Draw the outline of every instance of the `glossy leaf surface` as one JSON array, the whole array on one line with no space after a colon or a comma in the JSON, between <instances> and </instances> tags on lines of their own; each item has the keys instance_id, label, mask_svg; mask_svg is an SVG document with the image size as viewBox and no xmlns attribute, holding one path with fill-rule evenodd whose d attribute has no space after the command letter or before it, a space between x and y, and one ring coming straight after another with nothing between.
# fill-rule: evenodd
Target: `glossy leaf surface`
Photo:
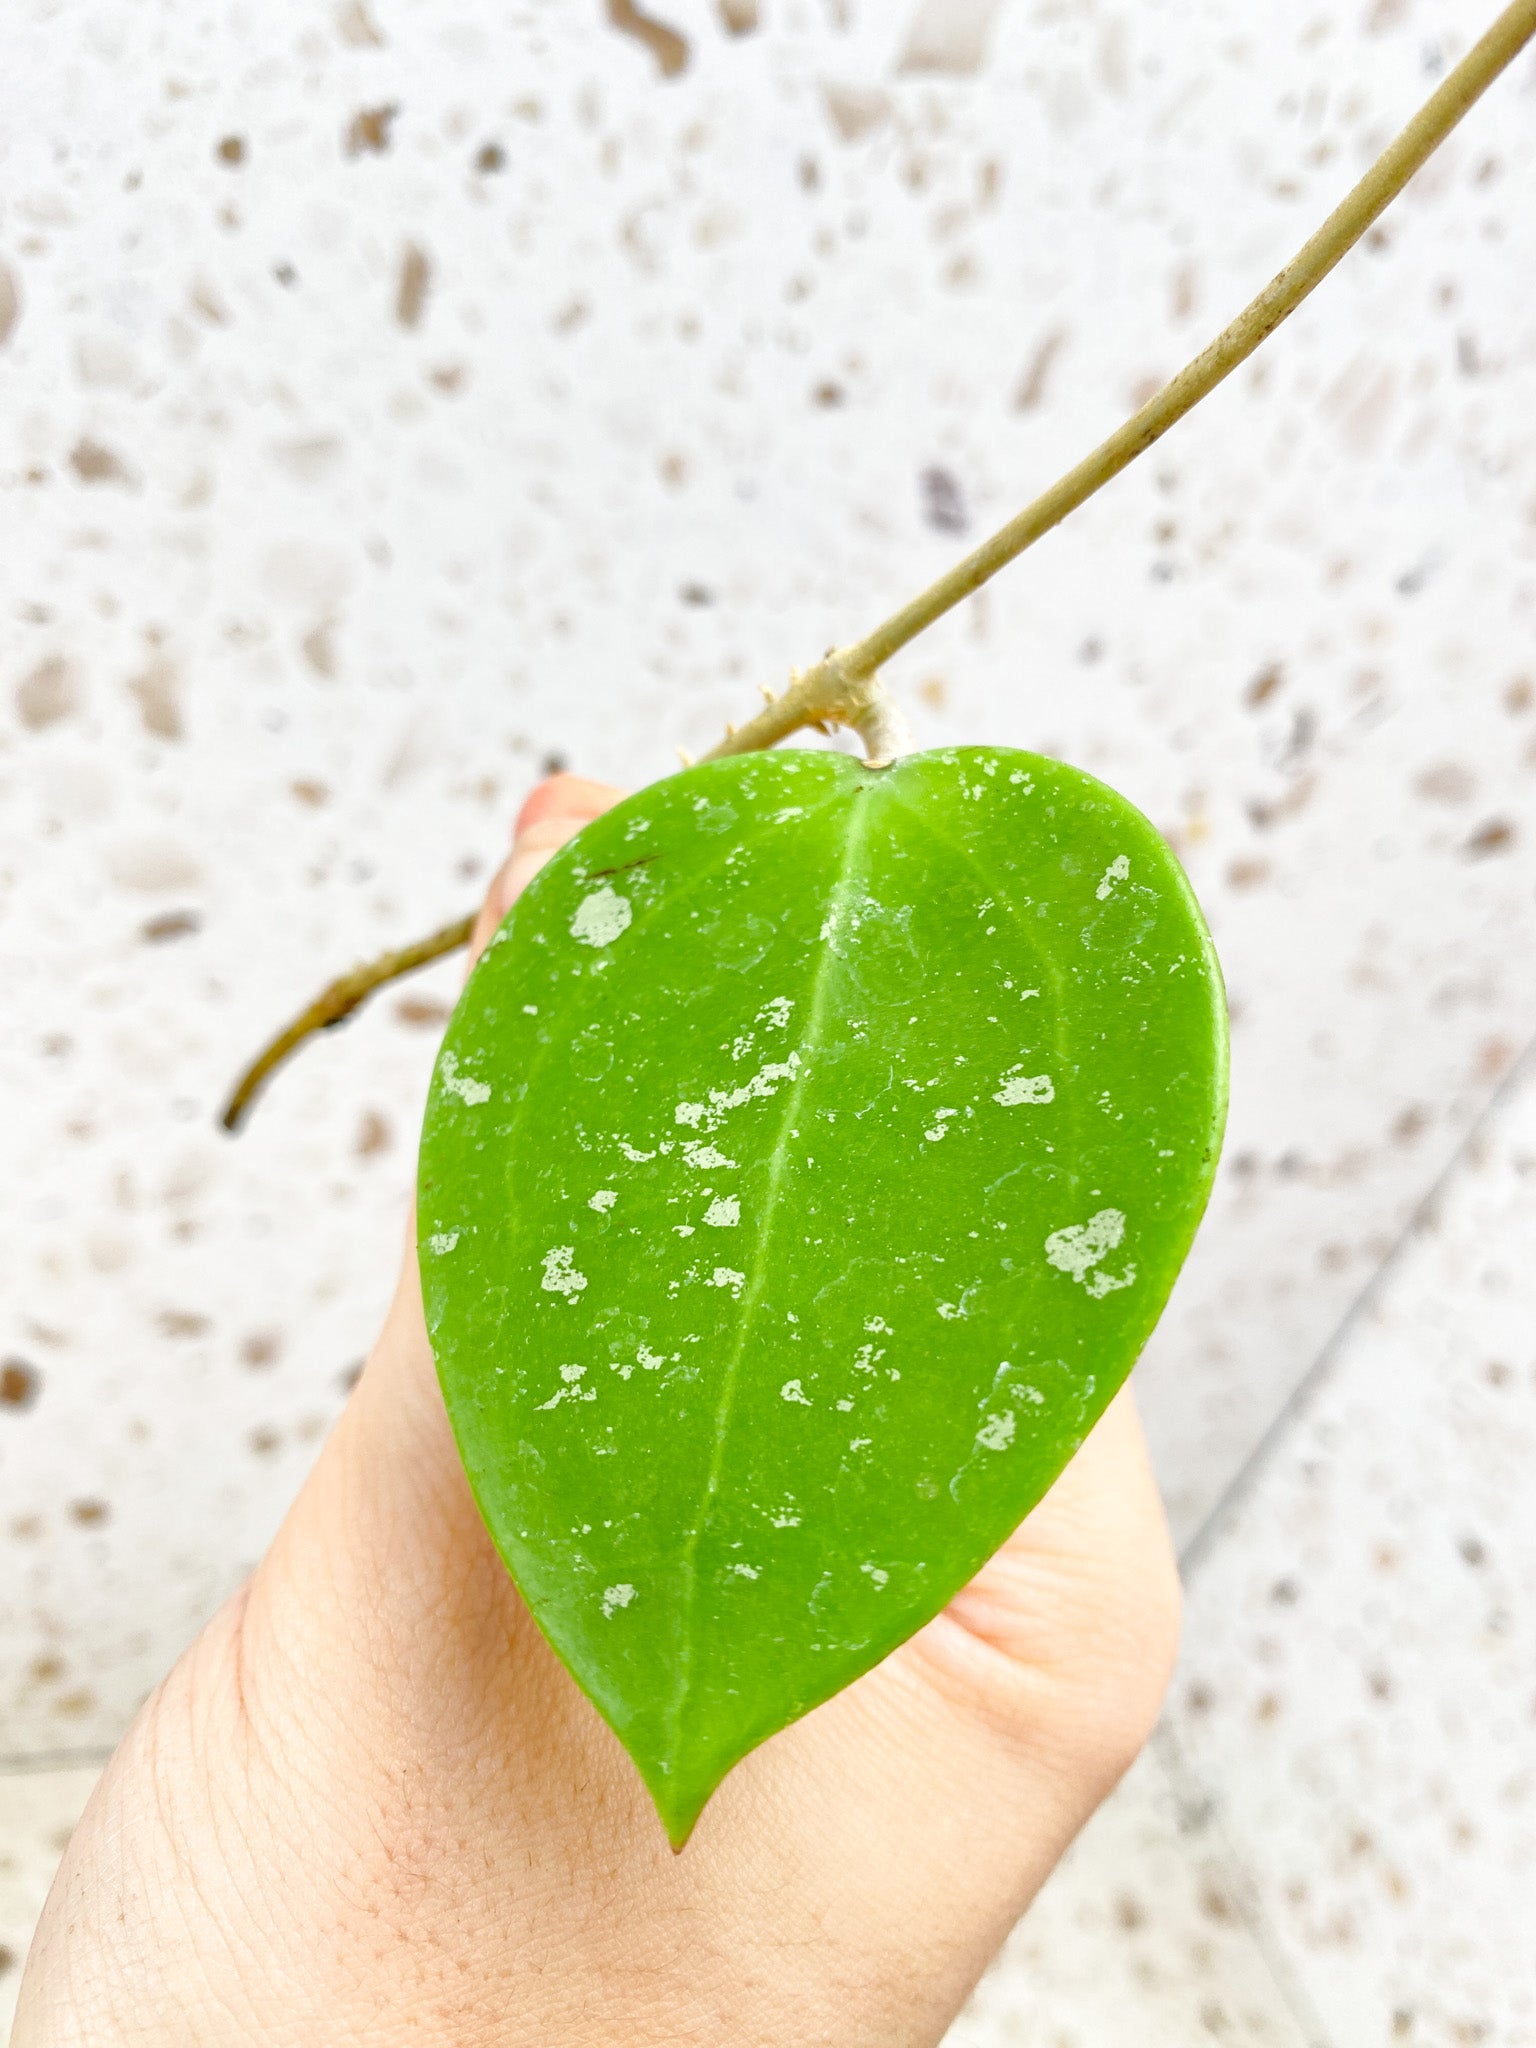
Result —
<instances>
[{"instance_id":1,"label":"glossy leaf surface","mask_svg":"<svg viewBox=\"0 0 1536 2048\"><path fill-rule=\"evenodd\" d=\"M444 1041L425 1118L419 1203L420 1253L429 1328L456 1437L489 1530L549 1640L632 1754L675 1841L741 1754L856 1677L938 1611L1044 1494L1129 1370L1162 1308L1207 1200L1225 1111L1226 1017L1215 956L1188 885L1165 842L1122 798L1081 772L1022 752L968 749L912 756L879 773L839 754L781 751L707 764L645 790L590 826L534 881L475 970Z\"/></svg>"}]
</instances>

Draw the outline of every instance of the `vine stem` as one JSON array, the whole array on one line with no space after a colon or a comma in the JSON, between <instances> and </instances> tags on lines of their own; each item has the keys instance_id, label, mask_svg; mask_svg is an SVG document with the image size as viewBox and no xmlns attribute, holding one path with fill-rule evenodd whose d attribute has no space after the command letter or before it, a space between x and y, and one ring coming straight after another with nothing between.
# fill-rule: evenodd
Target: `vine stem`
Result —
<instances>
[{"instance_id":1,"label":"vine stem","mask_svg":"<svg viewBox=\"0 0 1536 2048\"><path fill-rule=\"evenodd\" d=\"M1246 360L1336 267L1536 32L1536 0L1512 0L1301 250L1209 345L1118 429L981 545L862 639L793 674L782 695L766 690L764 710L727 734L702 758L713 759L764 749L808 726L853 728L863 737L872 765L882 765L907 745L904 721L883 690L878 671L892 656L997 574L1154 444ZM239 1080L220 1121L230 1131L238 1129L263 1081L312 1033L340 1024L378 988L468 943L472 916L350 972L332 984L260 1054Z\"/></svg>"},{"instance_id":2,"label":"vine stem","mask_svg":"<svg viewBox=\"0 0 1536 2048\"><path fill-rule=\"evenodd\" d=\"M273 1040L241 1076L220 1117L221 1127L232 1132L239 1129L260 1087L273 1071L312 1034L340 1025L378 988L468 944L475 918L471 915L455 921L426 938L357 967L331 983L287 1028Z\"/></svg>"},{"instance_id":3,"label":"vine stem","mask_svg":"<svg viewBox=\"0 0 1536 2048\"><path fill-rule=\"evenodd\" d=\"M1155 443L1246 360L1336 267L1536 32L1536 0L1513 0L1291 261L1205 349L1099 446L942 577L851 647L831 651L744 726L732 730L704 759L765 748L809 723L853 723L873 692L876 673L893 655L998 573Z\"/></svg>"}]
</instances>

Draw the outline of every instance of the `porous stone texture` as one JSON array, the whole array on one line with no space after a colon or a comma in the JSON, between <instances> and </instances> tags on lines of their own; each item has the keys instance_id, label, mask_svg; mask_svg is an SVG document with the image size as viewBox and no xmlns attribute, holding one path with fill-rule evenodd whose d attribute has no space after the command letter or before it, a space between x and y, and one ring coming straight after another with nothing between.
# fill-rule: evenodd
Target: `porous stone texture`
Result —
<instances>
[{"instance_id":1,"label":"porous stone texture","mask_svg":"<svg viewBox=\"0 0 1536 2048\"><path fill-rule=\"evenodd\" d=\"M1169 1737L1210 1797L1283 1968L1306 1985L1328 2042L1448 2048L1536 2043L1536 1459L1536 1366L1530 1248L1536 1240L1536 1062L1527 1061L1509 1098L1483 1130L1308 1389L1288 1427L1218 1521L1192 1573L1186 1655L1169 1707Z\"/></svg>"},{"instance_id":2,"label":"porous stone texture","mask_svg":"<svg viewBox=\"0 0 1536 2048\"><path fill-rule=\"evenodd\" d=\"M1123 0L650 0L614 25L599 0L178 0L162 7L10 0L0 104L0 1129L0 1751L13 1760L100 1755L180 1647L259 1554L342 1402L389 1293L430 1058L458 981L450 962L389 993L281 1076L238 1142L213 1123L243 1057L334 973L463 913L502 854L515 805L551 761L626 783L663 774L807 658L868 628L1092 444L1275 271L1481 26L1453 0ZM991 740L1059 753L1122 787L1175 841L1211 919L1233 999L1233 1117L1212 1214L1139 1379L1176 1527L1193 1540L1262 1441L1278 1474L1302 1437L1276 1421L1513 1064L1536 1019L1536 301L1536 66L1528 53L1316 299L1192 421L890 670L922 744ZM1201 1541L1190 1671L1216 1704L1179 1708L1179 1750L1230 1828L1289 1971L1343 2040L1530 2040L1498 1889L1516 1867L1491 1761L1460 1778L1462 1638L1415 1634L1405 1719L1358 1790L1439 1786L1473 1836L1459 1846L1361 1821L1373 1846L1351 1862L1320 1822L1343 1698L1303 1642L1201 1593L1225 1569L1266 1616L1277 1538L1256 1493ZM1331 1456L1323 1576L1274 1627L1388 1598L1351 1578L1385 1511L1370 1471L1400 1472L1404 1587L1418 1559L1415 1502L1473 1534L1494 1421L1448 1458L1434 1402L1398 1405L1423 1335L1416 1318L1377 1329ZM1084 1846L1054 1910L1086 1995L1126 1953ZM1364 1884L1377 1856L1399 1872L1331 1949L1284 1887ZM1437 1276L1443 1371L1471 1373L1472 1253ZM1388 1993L1445 1952L1419 1938L1441 1903L1466 1948L1465 1991ZM1272 1641L1296 1661L1273 1726L1250 1727ZM1083 2038L1160 2038L1132 2002ZM1492 1565L1451 1572L1481 1615ZM1536 1295L1511 1253L1510 1317Z\"/></svg>"},{"instance_id":3,"label":"porous stone texture","mask_svg":"<svg viewBox=\"0 0 1536 2048\"><path fill-rule=\"evenodd\" d=\"M1266 1931L1255 1922L1242 1871L1228 1855L1209 1801L1184 1789L1156 1748L1146 1753L1068 1853L946 2037L945 2048L1187 2048L1214 2041L1234 2048L1310 2048L1310 2037L1296 2009L1297 1988L1285 1981L1266 1952Z\"/></svg>"}]
</instances>

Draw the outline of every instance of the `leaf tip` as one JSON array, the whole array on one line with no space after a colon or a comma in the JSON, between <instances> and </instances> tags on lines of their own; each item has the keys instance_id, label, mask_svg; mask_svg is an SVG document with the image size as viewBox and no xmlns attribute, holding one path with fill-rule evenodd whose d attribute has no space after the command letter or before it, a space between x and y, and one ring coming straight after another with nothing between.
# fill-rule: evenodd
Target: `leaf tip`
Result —
<instances>
[{"instance_id":1,"label":"leaf tip","mask_svg":"<svg viewBox=\"0 0 1536 2048\"><path fill-rule=\"evenodd\" d=\"M674 1855L680 1855L689 1843L699 1819L731 1766L721 1769L717 1761L696 1760L693 1768L674 1754L665 1763L654 1757L643 1757L630 1750L631 1759L635 1763Z\"/></svg>"},{"instance_id":2,"label":"leaf tip","mask_svg":"<svg viewBox=\"0 0 1536 2048\"><path fill-rule=\"evenodd\" d=\"M713 1785L701 1795L696 1792L683 1793L671 1784L656 1785L647 1773L641 1773L646 1779L647 1789L674 1855L681 1855L689 1842L701 1813L715 1789Z\"/></svg>"}]
</instances>

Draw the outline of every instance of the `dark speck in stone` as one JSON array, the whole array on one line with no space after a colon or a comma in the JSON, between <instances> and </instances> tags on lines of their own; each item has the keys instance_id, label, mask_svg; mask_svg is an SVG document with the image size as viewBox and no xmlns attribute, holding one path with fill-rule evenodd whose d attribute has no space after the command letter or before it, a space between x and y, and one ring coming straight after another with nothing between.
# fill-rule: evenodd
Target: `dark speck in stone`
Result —
<instances>
[{"instance_id":1,"label":"dark speck in stone","mask_svg":"<svg viewBox=\"0 0 1536 2048\"><path fill-rule=\"evenodd\" d=\"M10 1356L0 1366L0 1406L17 1411L27 1410L37 1401L41 1387L41 1376L35 1367L17 1357Z\"/></svg>"}]
</instances>

